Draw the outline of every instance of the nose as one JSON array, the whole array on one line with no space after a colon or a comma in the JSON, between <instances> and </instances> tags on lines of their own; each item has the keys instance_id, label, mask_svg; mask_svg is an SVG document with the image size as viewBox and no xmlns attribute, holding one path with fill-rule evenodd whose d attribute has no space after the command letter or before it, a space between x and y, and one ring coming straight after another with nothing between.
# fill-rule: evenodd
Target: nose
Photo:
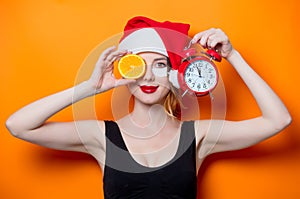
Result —
<instances>
[{"instance_id":1,"label":"nose","mask_svg":"<svg viewBox=\"0 0 300 199\"><path fill-rule=\"evenodd\" d=\"M154 81L155 78L153 72L152 71L152 67L150 66L146 66L146 70L145 74L143 78L144 81Z\"/></svg>"}]
</instances>

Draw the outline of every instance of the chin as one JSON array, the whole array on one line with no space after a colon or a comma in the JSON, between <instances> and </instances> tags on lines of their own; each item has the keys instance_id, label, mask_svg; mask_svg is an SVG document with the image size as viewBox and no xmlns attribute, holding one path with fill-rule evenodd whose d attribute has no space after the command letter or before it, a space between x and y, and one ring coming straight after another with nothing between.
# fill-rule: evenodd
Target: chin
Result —
<instances>
[{"instance_id":1,"label":"chin","mask_svg":"<svg viewBox=\"0 0 300 199\"><path fill-rule=\"evenodd\" d=\"M161 104L161 106L164 102L168 93L169 92L157 92L150 94L146 94L142 92L135 96L136 99L145 104L149 105L156 104Z\"/></svg>"},{"instance_id":2,"label":"chin","mask_svg":"<svg viewBox=\"0 0 300 199\"><path fill-rule=\"evenodd\" d=\"M155 97L151 94L146 94L148 95L140 96L135 96L135 99L138 100L144 104L150 105L159 104L163 104L163 103L165 99L165 96L164 98L158 97L160 98L156 97Z\"/></svg>"}]
</instances>

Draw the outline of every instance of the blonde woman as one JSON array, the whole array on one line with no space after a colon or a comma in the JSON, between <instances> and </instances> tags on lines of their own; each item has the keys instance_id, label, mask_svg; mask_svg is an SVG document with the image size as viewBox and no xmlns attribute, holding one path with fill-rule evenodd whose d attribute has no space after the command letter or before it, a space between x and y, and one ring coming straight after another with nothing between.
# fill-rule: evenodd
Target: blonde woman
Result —
<instances>
[{"instance_id":1,"label":"blonde woman","mask_svg":"<svg viewBox=\"0 0 300 199\"><path fill-rule=\"evenodd\" d=\"M233 48L226 34L221 29L209 29L194 35L191 42L206 47L218 49L222 57L226 59L238 73L249 89L256 101L261 111L261 115L255 118L239 121L215 120L206 120L184 121L178 119L180 115L180 104L174 80L170 75L180 63L181 57L175 53L177 49L181 50L184 46L180 38L174 40L173 31L188 36L189 24L166 22L158 22L145 17L135 17L128 21L118 49L114 47L108 48L101 54L89 79L70 88L38 100L22 108L10 116L6 123L8 130L16 137L43 146L55 149L83 152L90 154L98 161L103 172L104 194L106 199L139 198L170 198L195 199L197 192L197 174L203 160L210 154L220 152L245 148L253 145L275 135L290 124L291 117L288 111L280 99L266 83L246 62L235 48ZM47 122L48 118L65 108L87 97L102 93L122 85L126 85L134 98L134 107L132 112L116 121L104 121L88 120L68 122ZM137 80L117 79L113 76L113 63L128 53L133 53L142 57L146 64L146 74ZM223 128L212 128L221 124ZM167 31L160 30L171 30L169 36ZM219 135L217 141L215 134Z\"/></svg>"}]
</instances>

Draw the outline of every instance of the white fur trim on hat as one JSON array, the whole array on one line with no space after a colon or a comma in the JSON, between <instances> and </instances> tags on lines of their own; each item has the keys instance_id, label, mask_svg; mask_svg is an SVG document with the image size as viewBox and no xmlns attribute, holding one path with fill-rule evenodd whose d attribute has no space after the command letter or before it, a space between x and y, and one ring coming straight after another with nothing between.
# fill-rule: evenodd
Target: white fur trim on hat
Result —
<instances>
[{"instance_id":1,"label":"white fur trim on hat","mask_svg":"<svg viewBox=\"0 0 300 199\"><path fill-rule=\"evenodd\" d=\"M144 28L137 30L130 34L122 40L119 44L119 50L126 50L130 51L134 54L140 53L143 52L154 52L159 53L168 57L168 52L167 54L166 48L161 38L157 32L152 28Z\"/></svg>"},{"instance_id":2,"label":"white fur trim on hat","mask_svg":"<svg viewBox=\"0 0 300 199\"><path fill-rule=\"evenodd\" d=\"M169 80L175 88L179 89L180 87L178 80L178 70L174 70L172 68L169 72Z\"/></svg>"}]
</instances>

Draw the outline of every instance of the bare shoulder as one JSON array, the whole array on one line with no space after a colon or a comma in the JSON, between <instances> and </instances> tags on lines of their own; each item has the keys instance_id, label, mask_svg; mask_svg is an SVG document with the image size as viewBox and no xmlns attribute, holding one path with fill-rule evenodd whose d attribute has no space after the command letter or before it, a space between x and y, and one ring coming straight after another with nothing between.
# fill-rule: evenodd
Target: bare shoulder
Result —
<instances>
[{"instance_id":1,"label":"bare shoulder","mask_svg":"<svg viewBox=\"0 0 300 199\"><path fill-rule=\"evenodd\" d=\"M88 152L89 153L98 159L99 153L103 153L105 150L105 123L104 121L96 120L82 120L84 121L79 121L75 122L77 131L80 138L85 147Z\"/></svg>"},{"instance_id":2,"label":"bare shoulder","mask_svg":"<svg viewBox=\"0 0 300 199\"><path fill-rule=\"evenodd\" d=\"M199 159L203 159L212 152L212 149L214 149L217 142L219 140L226 122L225 120L210 120L206 119L208 120L196 120L195 123L196 144L197 148L197 156Z\"/></svg>"},{"instance_id":3,"label":"bare shoulder","mask_svg":"<svg viewBox=\"0 0 300 199\"><path fill-rule=\"evenodd\" d=\"M196 142L196 146L198 147L201 143L203 139L205 136L210 124L210 121L208 120L196 120L194 123L195 132Z\"/></svg>"},{"instance_id":4,"label":"bare shoulder","mask_svg":"<svg viewBox=\"0 0 300 199\"><path fill-rule=\"evenodd\" d=\"M79 121L75 121L75 125L79 134L82 136L100 136L105 134L105 122L100 120L81 120Z\"/></svg>"}]
</instances>

